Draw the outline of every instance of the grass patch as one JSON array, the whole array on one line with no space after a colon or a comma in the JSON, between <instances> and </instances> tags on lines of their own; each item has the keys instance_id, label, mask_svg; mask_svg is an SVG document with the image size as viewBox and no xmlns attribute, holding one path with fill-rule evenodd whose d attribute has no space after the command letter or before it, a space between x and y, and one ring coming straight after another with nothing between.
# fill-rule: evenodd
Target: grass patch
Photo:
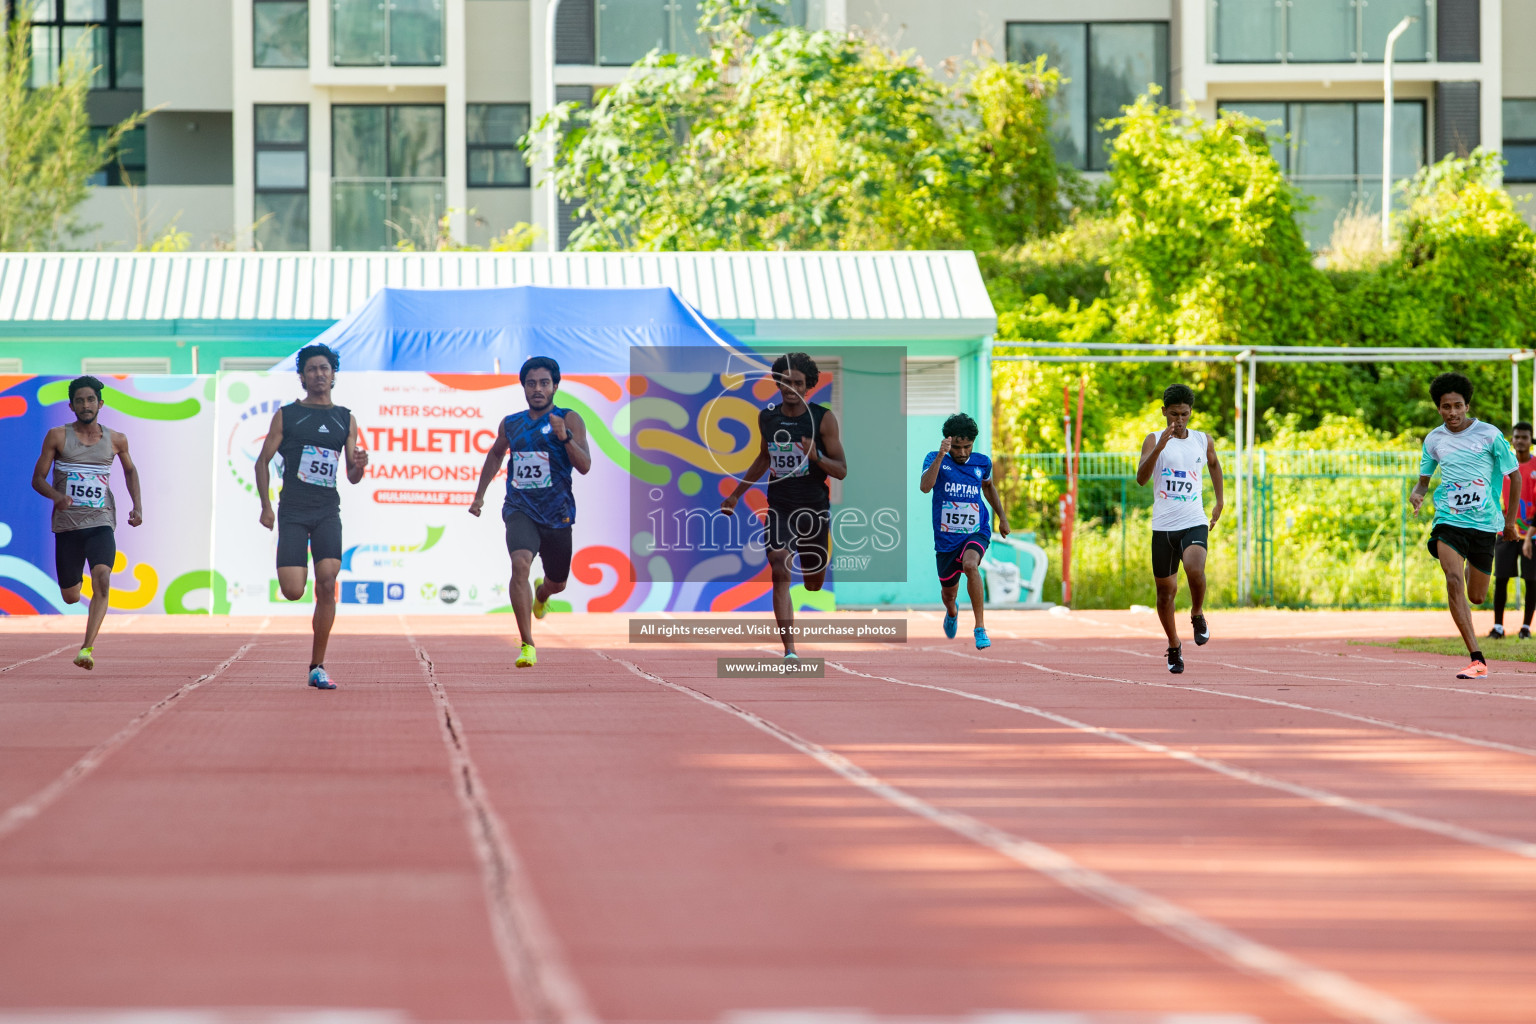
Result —
<instances>
[{"instance_id":1,"label":"grass patch","mask_svg":"<svg viewBox=\"0 0 1536 1024\"><path fill-rule=\"evenodd\" d=\"M1485 637L1480 641L1484 656L1490 660L1525 662L1536 662L1536 640L1521 641L1510 637L1495 639ZM1464 644L1459 638L1414 638L1410 637L1391 642L1380 642L1371 645L1401 650L1444 655L1466 659L1467 654Z\"/></svg>"}]
</instances>

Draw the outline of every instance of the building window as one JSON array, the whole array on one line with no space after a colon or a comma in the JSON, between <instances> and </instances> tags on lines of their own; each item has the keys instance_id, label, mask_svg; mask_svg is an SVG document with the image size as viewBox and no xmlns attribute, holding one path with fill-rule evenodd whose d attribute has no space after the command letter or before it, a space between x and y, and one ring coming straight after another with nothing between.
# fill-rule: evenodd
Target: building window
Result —
<instances>
[{"instance_id":1,"label":"building window","mask_svg":"<svg viewBox=\"0 0 1536 1024\"><path fill-rule=\"evenodd\" d=\"M1283 171L1314 201L1312 207L1301 220L1308 243L1318 249L1328 244L1337 215L1349 209L1380 210L1382 159L1383 104L1379 102L1343 102L1222 102L1219 110L1245 113L1266 122L1273 155ZM1423 101L1394 102L1392 179L1396 182L1410 177L1426 163L1426 110Z\"/></svg>"},{"instance_id":2,"label":"building window","mask_svg":"<svg viewBox=\"0 0 1536 1024\"><path fill-rule=\"evenodd\" d=\"M1505 170L1505 181L1512 183L1536 183L1536 99L1504 99L1502 103L1503 129L1503 154L1507 162Z\"/></svg>"},{"instance_id":3,"label":"building window","mask_svg":"<svg viewBox=\"0 0 1536 1024\"><path fill-rule=\"evenodd\" d=\"M434 249L438 232L438 222L445 212L444 163L444 107L430 105L338 105L332 107L332 201L333 249L361 251L393 250L401 240L408 240L418 249Z\"/></svg>"},{"instance_id":4,"label":"building window","mask_svg":"<svg viewBox=\"0 0 1536 1024\"><path fill-rule=\"evenodd\" d=\"M303 251L309 249L309 109L307 105L256 105L254 111L255 248L265 251Z\"/></svg>"},{"instance_id":5,"label":"building window","mask_svg":"<svg viewBox=\"0 0 1536 1024\"><path fill-rule=\"evenodd\" d=\"M1431 0L1306 0L1301 4L1271 0L1213 0L1213 24L1210 36L1210 59L1222 63L1382 63L1387 35L1405 15L1416 18L1395 46L1394 61L1434 61Z\"/></svg>"},{"instance_id":6,"label":"building window","mask_svg":"<svg viewBox=\"0 0 1536 1024\"><path fill-rule=\"evenodd\" d=\"M141 126L123 133L115 150L110 154L106 163L89 179L89 183L96 186L144 185L146 181L146 129ZM90 129L92 140L98 142L106 137L111 128L99 127Z\"/></svg>"},{"instance_id":7,"label":"building window","mask_svg":"<svg viewBox=\"0 0 1536 1024\"><path fill-rule=\"evenodd\" d=\"M470 104L467 109L467 149L468 183L469 187L528 187L530 183L529 171L517 142L529 130L531 113L529 104Z\"/></svg>"},{"instance_id":8,"label":"building window","mask_svg":"<svg viewBox=\"0 0 1536 1024\"><path fill-rule=\"evenodd\" d=\"M87 59L96 70L92 82L92 89L143 89L143 0L20 0L17 6L26 10L32 21L31 48L32 52L31 83L34 88L54 84L58 81L58 69L66 55L87 39Z\"/></svg>"},{"instance_id":9,"label":"building window","mask_svg":"<svg viewBox=\"0 0 1536 1024\"><path fill-rule=\"evenodd\" d=\"M625 66L635 63L652 50L685 55L703 55L706 47L698 32L701 0L598 0L595 11L597 62L601 65ZM791 0L788 4L778 9L778 17L786 24L804 26L807 22L807 0ZM761 35L779 26L757 22L754 26L754 34Z\"/></svg>"},{"instance_id":10,"label":"building window","mask_svg":"<svg viewBox=\"0 0 1536 1024\"><path fill-rule=\"evenodd\" d=\"M253 65L258 68L306 68L308 64L308 0L255 0L252 5L253 19Z\"/></svg>"},{"instance_id":11,"label":"building window","mask_svg":"<svg viewBox=\"0 0 1536 1024\"><path fill-rule=\"evenodd\" d=\"M1059 161L1082 170L1101 171L1108 167L1108 146L1115 134L1102 128L1103 120L1117 117L1153 84L1166 92L1168 85L1169 45L1167 22L1033 23L1008 23L1006 35L1007 56L1011 61L1028 62L1045 55L1048 66L1057 68L1067 80L1051 100L1054 148Z\"/></svg>"},{"instance_id":12,"label":"building window","mask_svg":"<svg viewBox=\"0 0 1536 1024\"><path fill-rule=\"evenodd\" d=\"M332 63L336 66L442 66L445 34L443 0L331 0Z\"/></svg>"}]
</instances>

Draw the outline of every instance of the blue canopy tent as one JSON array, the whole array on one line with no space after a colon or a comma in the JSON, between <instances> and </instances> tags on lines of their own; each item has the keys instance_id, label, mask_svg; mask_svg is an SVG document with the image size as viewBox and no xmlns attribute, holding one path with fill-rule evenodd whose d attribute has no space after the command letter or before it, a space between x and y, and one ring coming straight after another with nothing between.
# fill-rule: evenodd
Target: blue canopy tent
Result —
<instances>
[{"instance_id":1,"label":"blue canopy tent","mask_svg":"<svg viewBox=\"0 0 1536 1024\"><path fill-rule=\"evenodd\" d=\"M504 372L515 373L527 357L549 355L573 373L621 374L630 372L632 351L637 348L716 348L725 356L748 353L731 335L708 320L669 288L589 288L521 286L478 289L380 289L366 303L313 340L337 351L345 370L394 370L442 373L491 372L498 364ZM272 369L291 369L296 351Z\"/></svg>"}]
</instances>

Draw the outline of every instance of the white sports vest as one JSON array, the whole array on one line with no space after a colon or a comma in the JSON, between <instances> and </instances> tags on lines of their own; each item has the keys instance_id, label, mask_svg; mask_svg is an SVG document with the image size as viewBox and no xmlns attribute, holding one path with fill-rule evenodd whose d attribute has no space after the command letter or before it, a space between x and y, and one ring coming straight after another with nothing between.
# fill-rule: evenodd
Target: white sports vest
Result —
<instances>
[{"instance_id":1,"label":"white sports vest","mask_svg":"<svg viewBox=\"0 0 1536 1024\"><path fill-rule=\"evenodd\" d=\"M1159 457L1153 472L1154 499L1151 529L1159 531L1179 531L1208 523L1203 504L1203 485L1208 447L1207 435L1197 430L1189 430L1186 439L1170 438Z\"/></svg>"}]
</instances>

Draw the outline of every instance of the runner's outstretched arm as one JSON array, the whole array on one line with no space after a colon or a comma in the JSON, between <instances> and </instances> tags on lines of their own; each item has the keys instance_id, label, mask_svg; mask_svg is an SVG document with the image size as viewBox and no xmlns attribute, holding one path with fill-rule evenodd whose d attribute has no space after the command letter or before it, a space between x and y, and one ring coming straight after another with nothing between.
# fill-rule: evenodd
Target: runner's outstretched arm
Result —
<instances>
[{"instance_id":1,"label":"runner's outstretched arm","mask_svg":"<svg viewBox=\"0 0 1536 1024\"><path fill-rule=\"evenodd\" d=\"M1224 508L1224 490L1223 477L1214 440L1207 434L1208 446L1207 456L1208 470L1215 498L1215 502L1212 508L1209 520L1209 527L1213 529L1219 519Z\"/></svg>"},{"instance_id":2,"label":"runner's outstretched arm","mask_svg":"<svg viewBox=\"0 0 1536 1024\"><path fill-rule=\"evenodd\" d=\"M998 522L998 529L1001 536L1006 537L1010 534L1010 527L1000 494L997 490L993 479L990 478L982 482L982 491L986 500L996 514Z\"/></svg>"},{"instance_id":3,"label":"runner's outstretched arm","mask_svg":"<svg viewBox=\"0 0 1536 1024\"><path fill-rule=\"evenodd\" d=\"M721 510L728 515L733 514L733 510L742 495L754 485L768 469L769 461L767 450L767 440L765 436L760 441L759 453L731 494L722 499Z\"/></svg>"},{"instance_id":4,"label":"runner's outstretched arm","mask_svg":"<svg viewBox=\"0 0 1536 1024\"><path fill-rule=\"evenodd\" d=\"M482 470L475 497L467 510L477 518L481 513L487 489L499 471L509 447L505 432L505 421L498 428L496 439L487 454Z\"/></svg>"},{"instance_id":5,"label":"runner's outstretched arm","mask_svg":"<svg viewBox=\"0 0 1536 1024\"><path fill-rule=\"evenodd\" d=\"M587 441L587 434L584 422L578 413L571 411L564 416L550 415L549 420L556 437L562 443L574 469L584 475L590 471L592 460Z\"/></svg>"},{"instance_id":6,"label":"runner's outstretched arm","mask_svg":"<svg viewBox=\"0 0 1536 1024\"><path fill-rule=\"evenodd\" d=\"M50 428L45 434L41 455L35 466L32 478L32 486L34 490L54 503L56 509L62 509L70 506L72 502L68 495L53 488L49 480L49 472L62 444L62 433L65 427Z\"/></svg>"},{"instance_id":7,"label":"runner's outstretched arm","mask_svg":"<svg viewBox=\"0 0 1536 1024\"><path fill-rule=\"evenodd\" d=\"M825 450L824 454L818 454L813 438L804 438L800 443L808 459L820 468L830 477L841 480L847 477L846 455L841 442L839 425L834 414L829 411L823 418L820 430L822 443Z\"/></svg>"},{"instance_id":8,"label":"runner's outstretched arm","mask_svg":"<svg viewBox=\"0 0 1536 1024\"><path fill-rule=\"evenodd\" d=\"M1159 433L1151 433L1145 438L1142 447L1140 460L1136 473L1136 481L1138 485L1144 485L1150 480L1158 458L1172 435L1172 426Z\"/></svg>"},{"instance_id":9,"label":"runner's outstretched arm","mask_svg":"<svg viewBox=\"0 0 1536 1024\"><path fill-rule=\"evenodd\" d=\"M350 483L357 484L361 482L369 459L368 450L360 445L360 431L356 418L352 416L350 422L348 438L345 443L347 462L347 475Z\"/></svg>"},{"instance_id":10,"label":"runner's outstretched arm","mask_svg":"<svg viewBox=\"0 0 1536 1024\"><path fill-rule=\"evenodd\" d=\"M140 478L129 452L128 440L121 432L113 431L114 449L123 468L126 486L132 503L128 518L129 525L135 527L141 525L142 521Z\"/></svg>"},{"instance_id":11,"label":"runner's outstretched arm","mask_svg":"<svg viewBox=\"0 0 1536 1024\"><path fill-rule=\"evenodd\" d=\"M937 482L944 458L951 450L953 439L945 436L941 441L936 458L924 471L920 478L920 491L925 494L930 493Z\"/></svg>"},{"instance_id":12,"label":"runner's outstretched arm","mask_svg":"<svg viewBox=\"0 0 1536 1024\"><path fill-rule=\"evenodd\" d=\"M267 529L272 529L275 523L275 513L270 502L270 478L269 463L280 447L283 439L283 427L282 408L275 411L260 453L257 458L255 469L256 486L261 505L260 523Z\"/></svg>"}]
</instances>

